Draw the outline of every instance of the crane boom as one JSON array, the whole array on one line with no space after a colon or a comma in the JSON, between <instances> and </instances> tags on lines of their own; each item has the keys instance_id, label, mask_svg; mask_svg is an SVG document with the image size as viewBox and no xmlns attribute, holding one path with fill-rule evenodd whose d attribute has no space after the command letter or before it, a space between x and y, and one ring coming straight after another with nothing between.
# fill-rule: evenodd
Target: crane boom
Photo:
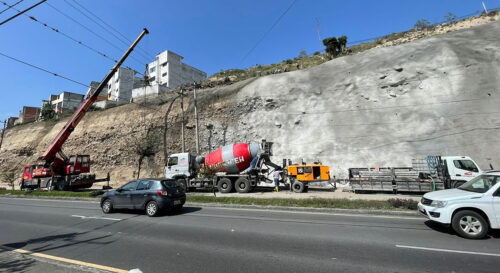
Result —
<instances>
[{"instance_id":1,"label":"crane boom","mask_svg":"<svg viewBox=\"0 0 500 273\"><path fill-rule=\"evenodd\" d=\"M96 101L99 94L113 75L137 45L144 35L148 34L149 32L145 27L142 32L136 40L132 44L120 59L100 83L95 91L87 96L87 97L61 130L44 153L42 158L46 161L47 164L55 164L56 166L51 167L57 167L57 165L61 165L64 161L56 157L61 151L62 146L74 130L77 125L86 114L91 105Z\"/></svg>"}]
</instances>

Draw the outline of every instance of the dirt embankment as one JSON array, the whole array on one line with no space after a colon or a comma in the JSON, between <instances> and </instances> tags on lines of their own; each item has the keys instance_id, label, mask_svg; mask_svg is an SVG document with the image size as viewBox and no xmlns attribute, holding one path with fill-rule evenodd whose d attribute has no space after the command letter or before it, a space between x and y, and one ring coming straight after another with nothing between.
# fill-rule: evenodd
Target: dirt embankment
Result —
<instances>
[{"instance_id":1,"label":"dirt embankment","mask_svg":"<svg viewBox=\"0 0 500 273\"><path fill-rule=\"evenodd\" d=\"M319 160L331 166L336 177L345 177L349 167L380 166L408 166L413 158L431 154L472 156L482 167L500 166L500 147L497 136L500 132L500 115L497 109L500 98L500 46L498 42L500 21L491 23L395 46L374 49L355 55L338 58L310 69L255 78L225 86L198 90L200 119L201 145L203 154L221 145L236 142L258 142L262 139L275 142L273 160L279 164L283 158L308 161ZM137 169L137 156L134 152L134 143L143 138L147 127L162 131L170 98L177 95L171 93L161 97L88 114L73 133L64 146L65 154L82 153L91 155L93 171L102 177L109 171L114 185L119 185L133 178ZM64 120L57 123L44 122L18 126L7 130L0 155L0 172L15 170L20 173L23 165L36 160L64 125ZM167 152L179 152L181 120L179 99L177 100L168 118ZM186 146L188 151L195 152L192 90L185 97L186 125ZM161 177L164 164L163 143L159 143L160 151L156 156L146 159L141 177ZM211 137L207 127L213 125Z\"/></svg>"}]
</instances>

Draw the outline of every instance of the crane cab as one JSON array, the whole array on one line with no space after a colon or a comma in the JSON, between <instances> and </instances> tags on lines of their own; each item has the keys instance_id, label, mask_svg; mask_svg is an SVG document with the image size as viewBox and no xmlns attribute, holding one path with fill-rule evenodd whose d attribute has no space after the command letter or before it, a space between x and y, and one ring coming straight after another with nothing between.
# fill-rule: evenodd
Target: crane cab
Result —
<instances>
[{"instance_id":1,"label":"crane cab","mask_svg":"<svg viewBox=\"0 0 500 273\"><path fill-rule=\"evenodd\" d=\"M69 158L67 166L66 164L65 174L70 175L76 175L82 173L86 173L90 172L90 156L88 155L80 155L76 154L78 155L71 155Z\"/></svg>"}]
</instances>

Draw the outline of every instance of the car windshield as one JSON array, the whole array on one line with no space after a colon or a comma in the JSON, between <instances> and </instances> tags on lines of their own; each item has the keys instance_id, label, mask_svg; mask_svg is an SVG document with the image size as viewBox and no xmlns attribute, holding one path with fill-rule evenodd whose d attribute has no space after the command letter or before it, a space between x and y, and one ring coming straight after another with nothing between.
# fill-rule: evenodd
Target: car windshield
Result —
<instances>
[{"instance_id":1,"label":"car windshield","mask_svg":"<svg viewBox=\"0 0 500 273\"><path fill-rule=\"evenodd\" d=\"M162 180L162 183L165 187L170 188L174 188L178 186L175 180Z\"/></svg>"},{"instance_id":2,"label":"car windshield","mask_svg":"<svg viewBox=\"0 0 500 273\"><path fill-rule=\"evenodd\" d=\"M490 188L494 186L498 180L498 177L493 175L480 175L459 187L459 189L469 191L481 193L483 193L487 192Z\"/></svg>"}]
</instances>

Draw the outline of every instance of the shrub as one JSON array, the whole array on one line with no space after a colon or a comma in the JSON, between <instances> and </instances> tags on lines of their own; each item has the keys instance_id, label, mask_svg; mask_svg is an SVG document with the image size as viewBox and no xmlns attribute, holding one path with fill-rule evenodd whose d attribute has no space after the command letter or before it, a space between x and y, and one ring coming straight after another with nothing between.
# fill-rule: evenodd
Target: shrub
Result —
<instances>
[{"instance_id":1,"label":"shrub","mask_svg":"<svg viewBox=\"0 0 500 273\"><path fill-rule=\"evenodd\" d=\"M397 198L394 198L387 200L393 207L398 208L403 208L412 210L416 210L418 205L418 202L414 200L410 199Z\"/></svg>"},{"instance_id":2,"label":"shrub","mask_svg":"<svg viewBox=\"0 0 500 273\"><path fill-rule=\"evenodd\" d=\"M426 19L421 19L417 21L414 25L415 28L418 29L429 27L431 25L429 21Z\"/></svg>"},{"instance_id":3,"label":"shrub","mask_svg":"<svg viewBox=\"0 0 500 273\"><path fill-rule=\"evenodd\" d=\"M454 14L450 12L448 12L445 16L444 18L447 23L451 23L456 21L457 20L457 16Z\"/></svg>"}]
</instances>

